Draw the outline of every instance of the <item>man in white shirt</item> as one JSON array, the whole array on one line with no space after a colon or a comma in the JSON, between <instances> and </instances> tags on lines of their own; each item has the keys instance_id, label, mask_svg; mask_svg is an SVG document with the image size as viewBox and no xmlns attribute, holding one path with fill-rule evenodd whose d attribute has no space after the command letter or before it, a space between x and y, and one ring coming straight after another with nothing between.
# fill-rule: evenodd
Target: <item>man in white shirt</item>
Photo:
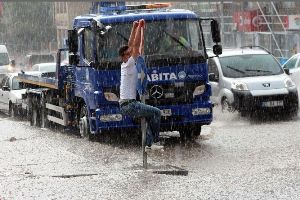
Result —
<instances>
[{"instance_id":1,"label":"man in white shirt","mask_svg":"<svg viewBox=\"0 0 300 200\"><path fill-rule=\"evenodd\" d=\"M136 66L136 61L137 57L141 55L143 51L144 47L144 39L142 31L145 25L145 21L143 20L133 22L133 25L128 43L128 45L122 46L119 50L119 55L123 62L121 65L121 73L120 96L120 109L122 114L128 115L134 118L139 117L145 117L148 124L147 128L146 145L146 150L158 150L163 148L159 141L160 122L161 118L161 113L159 109L155 107L142 103L136 100L137 92L137 88L138 74Z\"/></svg>"}]
</instances>

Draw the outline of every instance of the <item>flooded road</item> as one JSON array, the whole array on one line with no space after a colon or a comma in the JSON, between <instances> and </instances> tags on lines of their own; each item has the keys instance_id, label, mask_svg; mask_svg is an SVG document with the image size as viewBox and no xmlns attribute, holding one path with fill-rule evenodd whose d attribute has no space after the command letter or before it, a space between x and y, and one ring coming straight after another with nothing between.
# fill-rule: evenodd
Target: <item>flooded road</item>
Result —
<instances>
[{"instance_id":1,"label":"flooded road","mask_svg":"<svg viewBox=\"0 0 300 200\"><path fill-rule=\"evenodd\" d=\"M292 119L271 118L267 119L258 117L254 118L242 117L236 113L222 114L217 107L214 116L214 122L209 126L203 126L202 137L193 142L181 143L176 132L172 133L174 137L165 139L165 152L151 152L148 156L149 170L142 170L142 161L141 146L131 142L130 138L123 138L121 143L96 142L88 141L66 131L57 131L32 127L25 121L10 118L0 113L0 200L23 199L135 199L275 199L299 199L300 195L300 115ZM153 173L153 169L162 169L167 165L176 166L188 171L188 176L179 176Z\"/></svg>"}]
</instances>

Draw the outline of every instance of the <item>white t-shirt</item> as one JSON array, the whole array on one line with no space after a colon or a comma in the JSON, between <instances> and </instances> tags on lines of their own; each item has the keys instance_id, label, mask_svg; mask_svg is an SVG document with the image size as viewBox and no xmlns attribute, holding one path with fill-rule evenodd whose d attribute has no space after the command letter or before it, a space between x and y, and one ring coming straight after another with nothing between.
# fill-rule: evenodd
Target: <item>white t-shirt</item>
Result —
<instances>
[{"instance_id":1,"label":"white t-shirt","mask_svg":"<svg viewBox=\"0 0 300 200\"><path fill-rule=\"evenodd\" d=\"M121 65L121 75L120 94L120 99L123 100L132 99L136 99L137 92L136 94L137 87L136 89L137 83L137 71L134 58L132 57L131 56L125 64L124 61Z\"/></svg>"}]
</instances>

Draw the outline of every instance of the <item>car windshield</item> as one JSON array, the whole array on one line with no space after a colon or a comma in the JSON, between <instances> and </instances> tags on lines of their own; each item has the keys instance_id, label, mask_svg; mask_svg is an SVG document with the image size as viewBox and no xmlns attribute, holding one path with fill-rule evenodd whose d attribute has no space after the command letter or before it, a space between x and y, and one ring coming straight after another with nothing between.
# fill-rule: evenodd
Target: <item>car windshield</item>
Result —
<instances>
[{"instance_id":1,"label":"car windshield","mask_svg":"<svg viewBox=\"0 0 300 200\"><path fill-rule=\"evenodd\" d=\"M20 86L19 79L18 81L17 77L13 77L12 82L12 90L17 90L21 89Z\"/></svg>"},{"instance_id":2,"label":"car windshield","mask_svg":"<svg viewBox=\"0 0 300 200\"><path fill-rule=\"evenodd\" d=\"M224 57L220 57L220 62L223 74L225 77L234 78L257 76L275 75L283 73L283 70L280 65L272 55L268 54L258 55L259 54L254 54L250 55L248 54L246 55L237 55Z\"/></svg>"},{"instance_id":3,"label":"car windshield","mask_svg":"<svg viewBox=\"0 0 300 200\"><path fill-rule=\"evenodd\" d=\"M293 57L286 62L283 66L283 68L292 69L296 67L297 60L299 59L300 55L300 54L298 55Z\"/></svg>"},{"instance_id":4,"label":"car windshield","mask_svg":"<svg viewBox=\"0 0 300 200\"><path fill-rule=\"evenodd\" d=\"M48 72L55 72L56 70L56 64L54 63L51 63L47 64L42 64L38 65L38 64L33 66L32 69L33 71Z\"/></svg>"},{"instance_id":5,"label":"car windshield","mask_svg":"<svg viewBox=\"0 0 300 200\"><path fill-rule=\"evenodd\" d=\"M187 20L164 20L160 21L148 22L145 28L145 45L144 54L152 56L153 55L186 56L190 56L192 51L203 55L203 46L202 41L200 37L200 28L198 20L189 19ZM98 60L104 60L111 59L113 60L118 59L118 49L123 45L127 45L130 32L132 27L132 23L128 23L126 24L115 24L103 38L98 39Z\"/></svg>"},{"instance_id":6,"label":"car windshield","mask_svg":"<svg viewBox=\"0 0 300 200\"><path fill-rule=\"evenodd\" d=\"M0 65L8 65L9 63L9 58L7 53L0 53Z\"/></svg>"}]
</instances>

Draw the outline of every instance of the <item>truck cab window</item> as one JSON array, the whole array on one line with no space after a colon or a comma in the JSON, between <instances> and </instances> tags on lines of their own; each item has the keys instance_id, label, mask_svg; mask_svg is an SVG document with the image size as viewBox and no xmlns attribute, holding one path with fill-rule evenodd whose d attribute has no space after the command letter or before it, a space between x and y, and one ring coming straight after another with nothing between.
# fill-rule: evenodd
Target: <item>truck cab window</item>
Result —
<instances>
[{"instance_id":1,"label":"truck cab window","mask_svg":"<svg viewBox=\"0 0 300 200\"><path fill-rule=\"evenodd\" d=\"M84 58L89 62L93 61L93 35L94 35L92 31L88 29L86 29L84 33L84 38L83 36L84 42Z\"/></svg>"}]
</instances>

